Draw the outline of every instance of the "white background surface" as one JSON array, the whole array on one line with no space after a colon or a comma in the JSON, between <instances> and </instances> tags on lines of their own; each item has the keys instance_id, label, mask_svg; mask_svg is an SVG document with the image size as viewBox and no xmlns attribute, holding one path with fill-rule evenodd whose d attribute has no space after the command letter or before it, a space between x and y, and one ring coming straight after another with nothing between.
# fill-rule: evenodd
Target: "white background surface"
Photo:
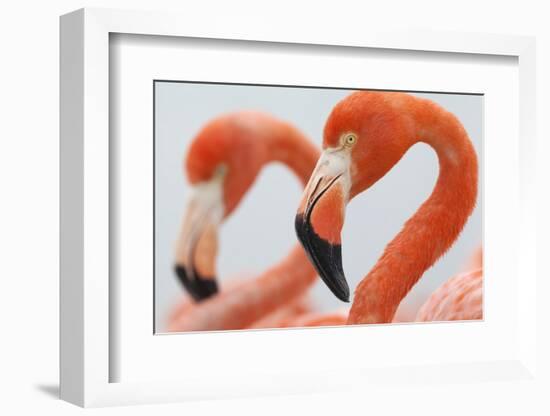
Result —
<instances>
[{"instance_id":1,"label":"white background surface","mask_svg":"<svg viewBox=\"0 0 550 416\"><path fill-rule=\"evenodd\" d=\"M189 5L165 1L55 1L49 2L24 2L4 4L0 14L2 49L2 119L0 123L2 145L0 164L3 196L1 209L2 253L2 288L0 302L3 330L0 359L2 378L0 389L0 407L5 414L41 413L72 414L83 410L53 399L57 393L58 303L58 201L58 15L83 6L91 6L171 9L189 12ZM270 5L236 1L213 5L206 1L193 5L193 11L199 13L242 13L280 20L282 29L289 24L303 26L329 24L408 26L449 30L538 35L538 137L550 137L545 114L549 114L550 33L547 28L547 15L542 2L524 1L510 5L495 1L484 2L468 1L449 3L430 1L373 3L327 2L327 8L317 1L314 5L280 1ZM389 388L386 394L379 395L338 393L327 395L262 399L94 410L98 414L254 414L308 413L325 414L395 414L425 414L429 411L448 414L548 414L548 403L543 410L544 395L550 388L539 384L539 390L533 389L530 383L517 384L496 383L481 389L475 385L436 386L439 393L423 397L423 388L409 389ZM539 367L546 378L549 374L548 359L543 352L550 350L548 331L539 333L544 350L539 355ZM541 216L539 240L548 245L548 220ZM539 140L539 161L544 161L550 150L549 144ZM540 213L550 212L547 193L541 200ZM539 162L540 175L548 180L548 167ZM547 323L549 306L542 303L539 307ZM549 282L541 282L538 291L549 292Z\"/></svg>"},{"instance_id":2,"label":"white background surface","mask_svg":"<svg viewBox=\"0 0 550 416\"><path fill-rule=\"evenodd\" d=\"M164 333L168 315L185 295L173 272L175 242L178 237L186 200L190 188L182 170L182 162L189 146L199 129L213 117L233 111L252 109L266 112L293 124L320 148L324 123L333 106L353 91L345 90L199 84L161 82L156 84L156 196L155 326L156 330ZM247 193L232 216L221 225L220 249L217 259L218 280L222 287L230 280L252 278L281 260L297 241L293 224L302 189L296 177L282 164L272 163L263 168L253 187ZM386 245L397 233L404 223L431 193L438 174L438 164L435 152L426 145L419 144L408 151L405 157L374 187L349 203L343 235L343 266L352 291L375 263ZM412 321L418 309L443 282L462 270L482 241L483 179L483 97L479 95L413 93L413 95L433 100L458 117L464 125L476 149L480 173L477 205L458 240L436 265L428 270L402 303ZM309 294L314 310L326 313L348 307L336 298L319 278Z\"/></svg>"}]
</instances>

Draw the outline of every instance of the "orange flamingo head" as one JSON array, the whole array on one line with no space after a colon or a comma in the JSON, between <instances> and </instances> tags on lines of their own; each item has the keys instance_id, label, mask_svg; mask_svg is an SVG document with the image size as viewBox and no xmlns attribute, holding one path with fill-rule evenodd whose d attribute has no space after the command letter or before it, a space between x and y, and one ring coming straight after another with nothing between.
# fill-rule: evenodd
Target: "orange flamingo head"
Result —
<instances>
[{"instance_id":1,"label":"orange flamingo head","mask_svg":"<svg viewBox=\"0 0 550 416\"><path fill-rule=\"evenodd\" d=\"M219 117L208 123L192 141L185 160L184 169L192 188L187 204L181 233L176 250L176 274L184 287L197 302L216 294L218 289L215 277L215 260L217 252L217 230L222 221L232 213L247 190L251 186L265 161L267 154L266 140L262 140L265 133L266 120L272 120L269 116L259 113L241 112Z\"/></svg>"},{"instance_id":2,"label":"orange flamingo head","mask_svg":"<svg viewBox=\"0 0 550 416\"><path fill-rule=\"evenodd\" d=\"M341 230L343 226L346 205L350 199L370 187L386 174L401 158L413 142L412 120L401 110L396 110L396 103L411 97L404 94L360 91L352 94L338 103L331 112L324 129L323 152L304 192L295 223L298 237L323 280L335 295L343 301L349 301L350 291L343 272L341 257Z\"/></svg>"}]
</instances>

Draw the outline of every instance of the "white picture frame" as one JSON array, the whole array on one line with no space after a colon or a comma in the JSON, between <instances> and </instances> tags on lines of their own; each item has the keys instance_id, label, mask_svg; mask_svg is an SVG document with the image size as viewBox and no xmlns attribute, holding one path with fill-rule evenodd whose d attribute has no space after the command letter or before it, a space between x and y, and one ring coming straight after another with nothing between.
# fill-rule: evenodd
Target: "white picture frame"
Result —
<instances>
[{"instance_id":1,"label":"white picture frame","mask_svg":"<svg viewBox=\"0 0 550 416\"><path fill-rule=\"evenodd\" d=\"M211 398L335 391L367 386L371 389L398 380L405 383L419 382L428 385L436 381L526 380L536 377L536 308L535 297L536 277L535 204L534 200L535 156L535 42L531 37L459 33L381 32L349 27L334 29L312 26L306 33L297 28L280 28L275 23L243 20L239 26L221 19L206 24L190 15L99 9L82 9L61 17L61 371L61 398L81 406L98 406L176 401ZM402 366L398 361L378 367L371 362L355 368L345 365L308 371L298 366L279 366L278 373L266 368L256 373L247 371L247 363L236 360L242 369L230 368L209 374L191 371L184 377L163 377L167 374L148 375L147 381L113 381L112 363L121 359L112 350L113 327L110 323L115 308L109 278L112 266L109 255L110 221L110 172L113 168L109 153L109 96L109 36L116 33L139 35L278 43L281 49L290 44L344 48L396 50L440 54L467 54L474 61L478 55L506 56L517 59L519 93L516 118L519 132L511 132L519 143L517 165L508 172L520 187L511 195L517 210L513 226L517 231L517 243L509 248L516 276L521 269L512 317L516 322L509 339L514 347L504 348L491 359L486 356L465 357L459 362L447 362L444 355L435 363L419 359ZM234 348L244 342L273 343L273 334L264 331L251 334L213 334L219 343L223 336ZM355 336L358 328L347 328L336 335L335 328L307 332L320 344L334 343L337 336L348 342ZM379 326L380 336L397 343L411 327L392 328L392 335ZM163 338L162 343L176 342L174 336ZM295 331L292 337L299 337L299 331ZM472 331L463 336L474 336Z\"/></svg>"}]
</instances>

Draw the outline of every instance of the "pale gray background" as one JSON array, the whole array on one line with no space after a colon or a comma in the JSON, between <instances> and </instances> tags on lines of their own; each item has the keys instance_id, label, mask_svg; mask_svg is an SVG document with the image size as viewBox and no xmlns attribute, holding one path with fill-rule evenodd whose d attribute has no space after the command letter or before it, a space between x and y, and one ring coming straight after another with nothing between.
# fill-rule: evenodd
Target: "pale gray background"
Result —
<instances>
[{"instance_id":1,"label":"pale gray background","mask_svg":"<svg viewBox=\"0 0 550 416\"><path fill-rule=\"evenodd\" d=\"M334 104L349 94L350 90L157 82L155 92L155 139L156 143L155 200L155 319L157 333L164 330L168 312L185 296L173 272L174 246L180 227L188 185L183 175L182 162L188 145L201 126L221 113L246 109L262 110L293 123L320 147L324 123ZM218 263L218 277L221 285L234 278L251 278L282 258L296 241L293 222L302 189L294 175L282 164L267 165L236 211L221 227ZM416 144L396 167L372 188L354 199L348 206L343 234L343 255L344 269L352 291L377 260L385 246L431 192L438 174L438 162L434 151L425 144ZM457 116L464 125L477 150L480 168L480 190L477 207L459 239L452 248L434 267L427 271L402 304L405 309L416 310L440 284L459 271L482 240L481 203L483 176L482 130L483 116L483 97L474 95L413 93L437 102ZM328 311L343 308L344 304L335 298L320 279L310 293L317 310ZM270 212L270 222L261 222L261 210Z\"/></svg>"}]
</instances>

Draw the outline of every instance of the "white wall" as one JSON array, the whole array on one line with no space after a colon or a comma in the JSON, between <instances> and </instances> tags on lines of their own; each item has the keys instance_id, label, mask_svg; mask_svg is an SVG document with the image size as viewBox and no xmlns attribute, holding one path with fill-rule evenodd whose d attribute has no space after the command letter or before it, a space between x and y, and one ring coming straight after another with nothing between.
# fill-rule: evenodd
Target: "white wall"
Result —
<instances>
[{"instance_id":1,"label":"white wall","mask_svg":"<svg viewBox=\"0 0 550 416\"><path fill-rule=\"evenodd\" d=\"M550 111L550 33L545 1L524 0L515 2L467 0L448 2L433 0L371 2L350 0L305 2L277 0L268 2L231 0L214 4L210 1L95 0L79 1L58 0L44 1L3 1L0 11L0 81L1 131L0 168L2 199L0 215L2 282L0 293L0 313L3 330L0 346L0 407L3 414L71 414L79 411L72 406L53 400L50 393L56 391L58 359L58 201L58 15L85 6L177 10L207 15L211 13L245 14L281 22L281 31L288 25L302 25L306 31L309 24L431 28L442 30L538 35L538 123L539 141L539 170L548 181L549 164L542 165L550 153L548 118ZM497 385L472 386L466 385L438 386L438 395L425 396L423 388L405 390L389 385L387 393L373 396L365 392L275 399L242 400L133 408L106 409L95 412L102 414L206 414L349 414L356 412L365 414L404 413L441 414L548 414L549 410L538 406L535 397L541 397L544 391L532 391L529 382L518 386L501 383ZM545 193L541 193L540 240L548 250L549 225L547 215L550 210L547 180ZM548 331L549 304L540 302L539 309L546 318L539 325L544 351L550 350ZM539 283L540 300L550 291L549 280ZM547 354L540 354L539 359L547 376L549 371ZM550 276L549 267L543 263L545 276Z\"/></svg>"}]
</instances>

